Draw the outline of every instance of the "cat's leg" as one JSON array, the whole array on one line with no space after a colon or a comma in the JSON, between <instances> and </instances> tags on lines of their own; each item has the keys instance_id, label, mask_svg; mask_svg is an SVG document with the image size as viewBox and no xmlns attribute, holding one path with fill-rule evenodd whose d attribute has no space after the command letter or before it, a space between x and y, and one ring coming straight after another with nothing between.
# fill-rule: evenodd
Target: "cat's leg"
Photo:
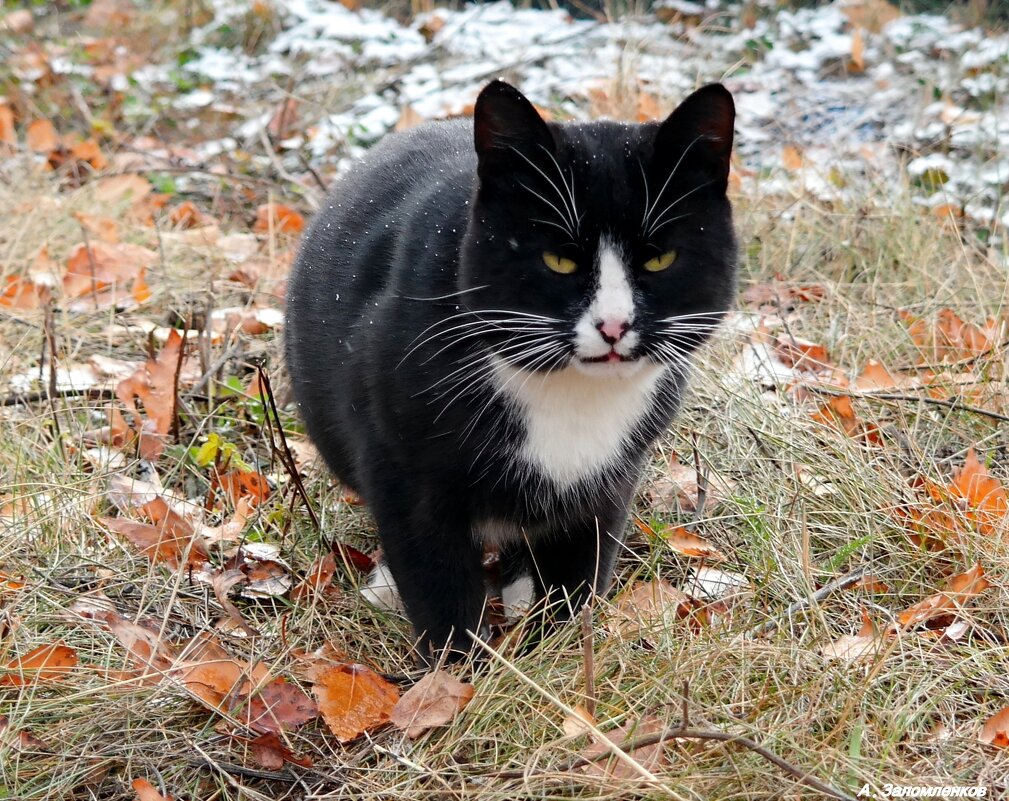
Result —
<instances>
[{"instance_id":1,"label":"cat's leg","mask_svg":"<svg viewBox=\"0 0 1009 801\"><path fill-rule=\"evenodd\" d=\"M471 651L473 644L468 632L482 633L486 593L482 561L482 549L471 536L469 523L452 504L446 503L442 512L428 499L411 504L402 492L399 497L374 505L385 560L418 637L418 657L429 665L441 650L449 648L449 658L457 658Z\"/></svg>"},{"instance_id":2,"label":"cat's leg","mask_svg":"<svg viewBox=\"0 0 1009 801\"><path fill-rule=\"evenodd\" d=\"M539 599L549 620L556 621L564 620L576 614L593 595L604 595L610 587L616 557L622 542L627 516L625 504L614 504L594 515L577 520L540 535L530 544L533 579Z\"/></svg>"}]
</instances>

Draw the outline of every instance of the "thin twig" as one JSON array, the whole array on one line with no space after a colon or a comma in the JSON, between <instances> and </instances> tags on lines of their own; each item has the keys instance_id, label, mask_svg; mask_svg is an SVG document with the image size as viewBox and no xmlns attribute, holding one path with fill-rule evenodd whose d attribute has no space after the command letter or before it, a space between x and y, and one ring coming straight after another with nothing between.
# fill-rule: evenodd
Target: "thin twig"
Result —
<instances>
[{"instance_id":1,"label":"thin twig","mask_svg":"<svg viewBox=\"0 0 1009 801\"><path fill-rule=\"evenodd\" d=\"M696 523L702 518L707 498L707 477L702 468L697 432L693 432L692 436L693 442L693 455L697 489L697 500L692 518L692 522Z\"/></svg>"},{"instance_id":2,"label":"thin twig","mask_svg":"<svg viewBox=\"0 0 1009 801\"><path fill-rule=\"evenodd\" d=\"M49 405L57 444L61 457L66 458L56 405L57 391L57 372L56 355L57 351L53 302L50 297L46 302L44 320L45 342L47 343L49 359L48 387L47 388Z\"/></svg>"},{"instance_id":3,"label":"thin twig","mask_svg":"<svg viewBox=\"0 0 1009 801\"><path fill-rule=\"evenodd\" d=\"M830 389L824 387L808 386L809 390L816 394L841 397L859 398L868 400L916 402L945 407L951 410L967 412L1009 423L1009 415L1003 414L978 407L961 403L958 399L947 399L935 398L925 395L912 395L897 393L880 393L869 391L858 392Z\"/></svg>"},{"instance_id":4,"label":"thin twig","mask_svg":"<svg viewBox=\"0 0 1009 801\"><path fill-rule=\"evenodd\" d=\"M597 701L594 667L594 640L592 622L592 608L587 602L581 609L581 623L583 647L583 659L585 678L585 709L589 717L594 719Z\"/></svg>"},{"instance_id":5,"label":"thin twig","mask_svg":"<svg viewBox=\"0 0 1009 801\"><path fill-rule=\"evenodd\" d=\"M288 446L270 382L265 370L260 363L256 365L260 384L261 399L265 406L267 402L275 420L281 447L278 453L304 503L317 531L321 531L321 525L304 487L293 456Z\"/></svg>"},{"instance_id":6,"label":"thin twig","mask_svg":"<svg viewBox=\"0 0 1009 801\"><path fill-rule=\"evenodd\" d=\"M187 342L187 338L184 334L181 338L178 358L173 377L172 396L172 413L171 432L173 440L178 444L180 440L180 433L181 429L179 411L180 400L179 397L179 385ZM186 332L190 331L191 323L191 315L186 324L187 326Z\"/></svg>"},{"instance_id":7,"label":"thin twig","mask_svg":"<svg viewBox=\"0 0 1009 801\"><path fill-rule=\"evenodd\" d=\"M26 393L18 393L0 398L0 406L7 407L22 404L27 405L47 401L53 397L69 398L80 397L90 400L109 400L115 398L114 388L99 388L81 389L73 388L57 389L53 395L51 388L46 390Z\"/></svg>"},{"instance_id":8,"label":"thin twig","mask_svg":"<svg viewBox=\"0 0 1009 801\"><path fill-rule=\"evenodd\" d=\"M746 636L751 638L761 636L774 631L798 612L820 602L833 593L850 587L857 583L866 573L869 567L864 565L825 585L807 598L801 599L794 602L779 616L749 630Z\"/></svg>"}]
</instances>

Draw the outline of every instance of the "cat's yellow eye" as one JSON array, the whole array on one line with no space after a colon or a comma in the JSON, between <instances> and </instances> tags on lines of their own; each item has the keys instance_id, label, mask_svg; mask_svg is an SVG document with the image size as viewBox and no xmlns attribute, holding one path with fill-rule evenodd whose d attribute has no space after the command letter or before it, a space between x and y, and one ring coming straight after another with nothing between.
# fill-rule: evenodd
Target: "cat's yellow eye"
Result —
<instances>
[{"instance_id":1,"label":"cat's yellow eye","mask_svg":"<svg viewBox=\"0 0 1009 801\"><path fill-rule=\"evenodd\" d=\"M551 252L547 251L542 254L543 260L547 267L553 271L560 274L572 274L577 268L577 264L573 260L559 256Z\"/></svg>"},{"instance_id":2,"label":"cat's yellow eye","mask_svg":"<svg viewBox=\"0 0 1009 801\"><path fill-rule=\"evenodd\" d=\"M671 266L675 261L677 257L677 252L672 250L645 262L643 266L646 271L651 272L659 272L664 270Z\"/></svg>"}]
</instances>

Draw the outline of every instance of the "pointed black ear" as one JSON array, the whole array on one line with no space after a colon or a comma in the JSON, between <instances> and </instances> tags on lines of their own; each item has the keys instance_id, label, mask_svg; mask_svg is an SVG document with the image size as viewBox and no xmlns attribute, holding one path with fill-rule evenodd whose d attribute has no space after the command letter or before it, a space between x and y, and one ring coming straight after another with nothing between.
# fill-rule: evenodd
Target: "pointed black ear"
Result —
<instances>
[{"instance_id":1,"label":"pointed black ear","mask_svg":"<svg viewBox=\"0 0 1009 801\"><path fill-rule=\"evenodd\" d=\"M679 164L682 172L699 170L708 175L716 188L724 192L727 185L733 139L735 112L733 99L728 90L720 84L710 84L699 89L684 100L660 126L655 141L655 154L658 161L671 162L670 169Z\"/></svg>"},{"instance_id":2,"label":"pointed black ear","mask_svg":"<svg viewBox=\"0 0 1009 801\"><path fill-rule=\"evenodd\" d=\"M499 156L510 155L514 148L530 158L534 158L538 144L553 152L554 140L549 128L534 107L523 94L509 84L495 79L483 89L477 98L474 111L474 130L475 146L482 174L487 163Z\"/></svg>"}]
</instances>

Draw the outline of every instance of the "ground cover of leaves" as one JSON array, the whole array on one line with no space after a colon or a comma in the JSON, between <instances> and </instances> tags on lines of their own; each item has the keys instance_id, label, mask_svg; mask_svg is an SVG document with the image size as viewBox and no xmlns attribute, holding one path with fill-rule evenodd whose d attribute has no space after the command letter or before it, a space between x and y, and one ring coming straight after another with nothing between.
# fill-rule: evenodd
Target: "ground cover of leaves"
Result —
<instances>
[{"instance_id":1,"label":"ground cover of leaves","mask_svg":"<svg viewBox=\"0 0 1009 801\"><path fill-rule=\"evenodd\" d=\"M193 132L168 110L156 129L136 130L116 109L114 87L78 97L74 82L43 69L31 94L8 83L10 126L0 130L0 355L0 794L19 799L460 798L821 798L886 784L985 785L994 798L1005 792L1009 735L1006 598L1009 463L1006 437L1006 247L999 223L916 203L922 182L904 172L856 197L830 197L789 180L801 163L769 176L789 189L770 194L741 168L733 188L743 248L739 310L700 360L686 408L661 446L638 500L615 594L532 653L520 653L506 630L479 673L443 669L422 680L413 673L406 620L369 607L358 594L377 547L369 514L316 464L287 399L279 348L284 279L315 192L333 171L312 172L278 143L288 123L281 114L256 153L232 152L226 165L196 162ZM153 22L134 10L124 21L140 40ZM93 56L117 75L116 49ZM60 24L87 24L85 9Z\"/></svg>"}]
</instances>

